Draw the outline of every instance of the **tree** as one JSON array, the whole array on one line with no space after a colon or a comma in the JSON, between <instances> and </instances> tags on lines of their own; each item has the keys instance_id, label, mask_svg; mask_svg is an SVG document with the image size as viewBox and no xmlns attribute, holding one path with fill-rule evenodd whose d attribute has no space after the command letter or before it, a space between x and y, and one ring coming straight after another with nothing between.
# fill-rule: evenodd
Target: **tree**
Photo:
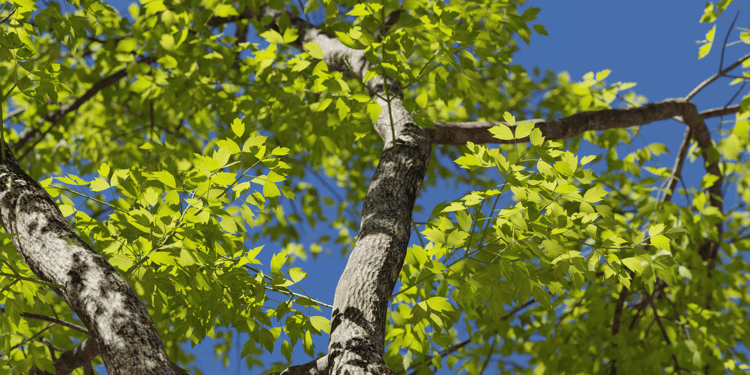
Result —
<instances>
[{"instance_id":1,"label":"tree","mask_svg":"<svg viewBox=\"0 0 750 375\"><path fill-rule=\"evenodd\" d=\"M482 374L494 356L529 355L528 363L498 364L498 370L563 373L741 373L748 357L738 348L750 331L746 264L741 252L749 248L748 99L716 109L699 110L690 99L721 76L744 82L744 75L734 73L750 55L724 67L685 97L645 104L628 83L606 84L607 71L586 75L581 83L548 73L531 75L510 60L518 38L528 42L532 32L546 34L542 25L530 25L539 10L520 1L450 2L403 1L282 3L154 0L131 8L127 19L99 1L50 2L41 7L27 0L15 0L0 16L3 138L0 195L2 234L2 362L14 372L92 373L91 365L103 362L110 374L186 373L191 360L179 344L199 342L222 327L251 335L241 352L252 366L263 351L279 350L288 360L297 344L314 359L303 365L276 364L269 370L290 374L363 374L430 373L443 366ZM350 253L331 306L330 320L314 311L327 305L298 287L307 274L293 264L324 251L324 246ZM659 142L620 156L641 126L669 118L686 124L684 142L673 156L673 169L654 167L653 159L668 151ZM476 189L460 199L428 208L414 206L418 195L447 180ZM687 158L701 160L705 175L694 187L681 176ZM333 239L327 230L310 246L302 245L300 230L327 225L340 233ZM701 22L713 23L730 2L707 5ZM733 128L709 127L705 120L735 114ZM331 334L327 350L317 355L311 335ZM259 259L265 242L282 246L264 266ZM716 28L711 27L698 56L709 54ZM247 42L255 32L266 41L263 45ZM582 147L594 155L575 156ZM362 200L361 223L355 211Z\"/></svg>"}]
</instances>

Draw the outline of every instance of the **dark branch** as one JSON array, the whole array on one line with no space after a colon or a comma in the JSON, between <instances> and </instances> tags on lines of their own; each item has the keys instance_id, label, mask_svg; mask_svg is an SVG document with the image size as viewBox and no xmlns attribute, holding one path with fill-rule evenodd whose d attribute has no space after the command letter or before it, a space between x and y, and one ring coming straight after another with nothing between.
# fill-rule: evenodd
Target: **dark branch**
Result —
<instances>
[{"instance_id":1,"label":"dark branch","mask_svg":"<svg viewBox=\"0 0 750 375\"><path fill-rule=\"evenodd\" d=\"M38 127L47 122L51 123L49 127L40 138L40 140L65 116L69 113L77 110L82 105L103 89L115 83L127 75L127 70L124 68L102 79L96 83L82 95L70 104L62 105L60 109L49 113L42 119L37 122L37 127L27 130L13 146L14 151L18 151L33 137L40 132ZM137 62L142 63L151 63L152 57L144 57ZM33 147L30 147L18 158L21 159L28 154Z\"/></svg>"},{"instance_id":2,"label":"dark branch","mask_svg":"<svg viewBox=\"0 0 750 375\"><path fill-rule=\"evenodd\" d=\"M704 81L691 91L685 98L686 100L690 100L699 92L706 87L711 83L724 75L738 66L742 64L742 62L750 58L750 54L747 54L731 65L725 69L710 77Z\"/></svg>"},{"instance_id":3,"label":"dark branch","mask_svg":"<svg viewBox=\"0 0 750 375\"><path fill-rule=\"evenodd\" d=\"M641 107L621 109L609 109L597 111L586 111L565 118L553 120L535 119L526 121L534 123L536 128L540 129L547 140L569 139L588 131L595 131L646 125L656 121L665 120L681 115L695 105L684 99L668 99L661 102L647 104ZM500 124L508 125L503 122L447 122L435 121L436 128L429 130L432 143L437 144L463 145L470 141L476 144L487 144L492 143L509 144L529 142L529 137L512 140L498 140L487 130ZM698 119L713 117L736 112L740 109L738 105L719 109L713 109L699 114ZM510 126L511 130L516 127ZM706 149L705 145L700 146Z\"/></svg>"},{"instance_id":4,"label":"dark branch","mask_svg":"<svg viewBox=\"0 0 750 375\"><path fill-rule=\"evenodd\" d=\"M87 329L76 324L72 323L56 318L44 315L37 314L31 313L21 313L20 316L25 318L45 321L57 324L77 331L85 334L90 336L90 333ZM5 313L5 309L0 306L0 312Z\"/></svg>"},{"instance_id":5,"label":"dark branch","mask_svg":"<svg viewBox=\"0 0 750 375\"><path fill-rule=\"evenodd\" d=\"M0 20L0 24L4 23L6 21L16 12L18 8L14 8L11 12L2 19Z\"/></svg>"}]
</instances>

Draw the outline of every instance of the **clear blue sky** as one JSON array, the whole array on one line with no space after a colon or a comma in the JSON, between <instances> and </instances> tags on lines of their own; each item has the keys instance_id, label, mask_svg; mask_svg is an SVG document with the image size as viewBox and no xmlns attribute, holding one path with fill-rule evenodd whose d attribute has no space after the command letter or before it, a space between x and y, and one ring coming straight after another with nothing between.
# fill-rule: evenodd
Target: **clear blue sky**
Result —
<instances>
[{"instance_id":1,"label":"clear blue sky","mask_svg":"<svg viewBox=\"0 0 750 375\"><path fill-rule=\"evenodd\" d=\"M606 82L636 82L635 91L653 101L685 96L697 85L718 70L720 55L717 51L731 20L718 19L717 44L704 60L697 60L698 48L696 41L703 39L710 26L698 22L703 12L705 0L634 0L624 1L578 0L571 1L547 0L543 1L529 1L529 5L541 7L537 22L546 26L549 36L533 36L528 46L521 42L515 61L529 69L535 66L551 69L556 72L567 71L574 80L578 80L589 71L613 70ZM345 262L334 249L334 257L324 255L308 264L294 264L303 268L309 275L305 290L313 297L328 303L333 302L333 292ZM199 367L207 374L259 374L259 370L247 371L244 366L238 371L237 363L239 351L232 350L230 366L225 369L221 363L214 363L213 342L208 338L202 344L191 350L197 357ZM663 142L673 154L682 138L685 126L674 121L665 121L644 127L642 142ZM694 100L699 110L723 106L731 97L734 88L726 88L726 80L700 93ZM423 193L418 202L428 210L441 201L460 198L462 191L431 189ZM702 176L702 166L697 163L684 168L685 178L694 181ZM741 44L728 49L725 58L725 66L747 51ZM125 13L130 0L115 0L108 2ZM298 349L293 358L298 365L311 359ZM328 336L315 339L318 350L326 351ZM284 359L276 350L273 355L263 356L268 361L280 361ZM671 166L672 154L663 159L666 166ZM262 252L268 260L275 249ZM320 315L330 316L330 310L324 308ZM729 40L738 39L736 31ZM716 119L709 126L716 127ZM746 5L747 1L740 1L740 5ZM732 10L727 17L735 16ZM246 335L240 341L248 340Z\"/></svg>"}]
</instances>

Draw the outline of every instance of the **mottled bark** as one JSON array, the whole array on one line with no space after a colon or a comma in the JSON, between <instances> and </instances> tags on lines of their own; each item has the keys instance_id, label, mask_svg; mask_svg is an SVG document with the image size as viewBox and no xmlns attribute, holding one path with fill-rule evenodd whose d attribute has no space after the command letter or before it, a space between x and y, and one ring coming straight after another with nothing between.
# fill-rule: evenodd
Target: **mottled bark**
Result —
<instances>
[{"instance_id":1,"label":"mottled bark","mask_svg":"<svg viewBox=\"0 0 750 375\"><path fill-rule=\"evenodd\" d=\"M381 106L382 111L374 127L384 141L384 148L364 202L359 236L337 286L334 299L331 332L327 360L328 374L393 374L383 361L385 329L388 305L406 254L410 234L412 210L426 172L431 150L429 136L426 130L416 125L404 107L399 95L401 86L398 82L381 76L365 82L374 100ZM354 50L302 20L290 15L300 34L296 44L299 48L312 40L322 47L325 62L330 70L344 71L349 76L364 77L371 65L361 50ZM261 13L277 18L282 12L267 8ZM397 21L391 19L389 25Z\"/></svg>"},{"instance_id":2,"label":"mottled bark","mask_svg":"<svg viewBox=\"0 0 750 375\"><path fill-rule=\"evenodd\" d=\"M20 168L9 147L5 145L5 158L0 165L0 221L8 233L16 234L12 240L19 253L35 275L44 281L64 286L64 289L52 288L73 310L92 334L101 353L109 374L160 374L174 374L155 327L140 298L121 275L100 255L96 252L75 233L66 221L55 203L42 187Z\"/></svg>"},{"instance_id":3,"label":"mottled bark","mask_svg":"<svg viewBox=\"0 0 750 375\"><path fill-rule=\"evenodd\" d=\"M309 362L301 365L292 366L288 368L280 373L271 373L267 375L328 375L328 356L326 355L314 361Z\"/></svg>"},{"instance_id":4,"label":"mottled bark","mask_svg":"<svg viewBox=\"0 0 750 375\"><path fill-rule=\"evenodd\" d=\"M390 128L383 122L377 122L381 134L389 134L385 138L387 144L374 175L364 202L360 232L357 241L336 289L332 318L331 336L328 353L332 374L392 374L391 370L383 363L384 339L388 302L403 264L409 240L412 210L423 179L425 175L431 148L426 131L414 124L408 115L396 122L396 139L391 143ZM386 106L381 120L389 119ZM399 105L401 101L394 101L391 106Z\"/></svg>"}]
</instances>

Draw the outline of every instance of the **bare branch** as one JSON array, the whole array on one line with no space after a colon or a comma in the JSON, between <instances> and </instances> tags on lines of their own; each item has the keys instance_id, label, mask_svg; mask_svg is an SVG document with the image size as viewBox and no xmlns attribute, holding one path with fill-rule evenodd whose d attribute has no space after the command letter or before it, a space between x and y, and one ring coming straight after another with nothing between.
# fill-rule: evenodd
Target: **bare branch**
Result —
<instances>
[{"instance_id":1,"label":"bare branch","mask_svg":"<svg viewBox=\"0 0 750 375\"><path fill-rule=\"evenodd\" d=\"M82 95L69 104L62 105L60 109L49 113L42 119L37 122L37 127L29 129L22 134L20 140L13 145L13 151L18 151L40 131L38 128L46 122L51 122L49 127L35 144L39 142L61 119L69 113L77 110L82 105L103 89L117 82L126 76L127 72L124 68L104 78L97 82ZM141 63L151 63L152 57L145 57L137 61ZM23 159L33 148L33 146L27 149L18 159Z\"/></svg>"},{"instance_id":2,"label":"bare branch","mask_svg":"<svg viewBox=\"0 0 750 375\"><path fill-rule=\"evenodd\" d=\"M739 112L740 105L725 106L727 107L717 108L711 109L700 112L700 118L703 119L722 116Z\"/></svg>"},{"instance_id":3,"label":"bare branch","mask_svg":"<svg viewBox=\"0 0 750 375\"><path fill-rule=\"evenodd\" d=\"M38 320L50 322L59 325L69 328L87 335L92 335L87 329L76 324L72 323L53 317L49 317L49 316L31 313L21 313L20 316L25 318ZM0 306L0 312L5 313L5 309Z\"/></svg>"},{"instance_id":4,"label":"bare branch","mask_svg":"<svg viewBox=\"0 0 750 375\"><path fill-rule=\"evenodd\" d=\"M16 7L7 15L2 19L0 20L0 24L4 23L6 21L16 12L18 8Z\"/></svg>"},{"instance_id":5,"label":"bare branch","mask_svg":"<svg viewBox=\"0 0 750 375\"><path fill-rule=\"evenodd\" d=\"M615 308L612 327L611 328L611 334L614 336L618 334L620 328L621 316L623 310L624 304L626 298L629 293L629 289L623 285L618 298ZM610 375L617 375L617 359L610 360ZM618 346L615 343L614 346Z\"/></svg>"},{"instance_id":6,"label":"bare branch","mask_svg":"<svg viewBox=\"0 0 750 375\"><path fill-rule=\"evenodd\" d=\"M594 131L643 125L657 121L669 119L682 114L693 104L683 99L668 99L661 102L647 104L641 107L582 112L565 118L553 120L538 119L526 120L535 124L536 128L541 130L544 137L548 140L568 139L588 131ZM529 142L529 137L512 140L500 140L492 136L488 129L501 124L508 125L503 122L445 122L435 121L436 129L430 129L431 140L433 144L444 144L461 145L471 142L477 144L500 143L507 144L524 143ZM516 126L510 126L512 130Z\"/></svg>"},{"instance_id":7,"label":"bare branch","mask_svg":"<svg viewBox=\"0 0 750 375\"><path fill-rule=\"evenodd\" d=\"M690 143L691 139L691 129L687 128L685 132L683 140L681 144L669 180L668 178L667 189L670 191L662 198L662 202L669 202L676 188L678 182L681 178L681 173Z\"/></svg>"},{"instance_id":8,"label":"bare branch","mask_svg":"<svg viewBox=\"0 0 750 375\"><path fill-rule=\"evenodd\" d=\"M746 60L750 58L750 54L747 54L731 65L725 69L710 77L704 81L692 90L685 98L686 100L690 100L699 92L706 87L711 83L721 77L741 64Z\"/></svg>"},{"instance_id":9,"label":"bare branch","mask_svg":"<svg viewBox=\"0 0 750 375\"><path fill-rule=\"evenodd\" d=\"M480 371L478 375L482 375L488 366L497 343L497 339L494 335L493 337L493 341L490 347L490 349L486 359L485 360Z\"/></svg>"},{"instance_id":10,"label":"bare branch","mask_svg":"<svg viewBox=\"0 0 750 375\"><path fill-rule=\"evenodd\" d=\"M21 108L17 108L13 111L7 114L7 115L3 120L3 122L10 120L13 117L21 114L24 113L27 108L28 107L23 107Z\"/></svg>"},{"instance_id":11,"label":"bare branch","mask_svg":"<svg viewBox=\"0 0 750 375\"><path fill-rule=\"evenodd\" d=\"M395 9L383 20L383 24L378 28L374 34L375 39L381 40L382 36L388 33L390 29L398 20L403 11L402 9Z\"/></svg>"}]
</instances>

